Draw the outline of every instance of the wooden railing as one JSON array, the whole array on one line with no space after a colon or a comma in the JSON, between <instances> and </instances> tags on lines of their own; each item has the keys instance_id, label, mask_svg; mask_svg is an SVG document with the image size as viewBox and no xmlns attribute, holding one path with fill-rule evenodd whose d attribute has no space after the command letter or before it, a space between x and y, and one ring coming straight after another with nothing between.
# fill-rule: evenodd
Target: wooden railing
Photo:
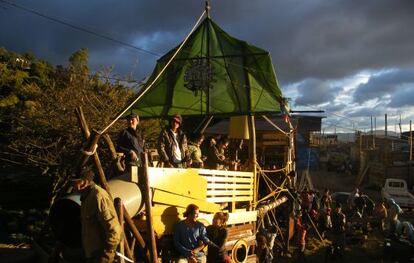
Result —
<instances>
[{"instance_id":1,"label":"wooden railing","mask_svg":"<svg viewBox=\"0 0 414 263\"><path fill-rule=\"evenodd\" d=\"M232 212L236 211L236 208L239 209L241 208L236 206L238 202L253 202L254 188L254 176L252 172L229 171L201 169L198 169L199 174L207 180L207 201L221 204L228 203L230 206ZM244 210L247 208L245 206Z\"/></svg>"}]
</instances>

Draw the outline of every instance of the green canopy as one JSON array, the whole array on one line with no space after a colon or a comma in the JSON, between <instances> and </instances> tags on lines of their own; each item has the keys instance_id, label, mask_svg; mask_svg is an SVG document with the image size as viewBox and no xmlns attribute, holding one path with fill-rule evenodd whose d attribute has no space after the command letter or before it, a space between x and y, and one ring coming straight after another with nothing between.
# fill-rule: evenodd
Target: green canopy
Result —
<instances>
[{"instance_id":1,"label":"green canopy","mask_svg":"<svg viewBox=\"0 0 414 263\"><path fill-rule=\"evenodd\" d=\"M278 84L269 52L234 38L225 32L215 23L208 16L189 37L187 41L170 65L154 84L124 115L134 112L143 117L162 117L171 116L177 113L185 116L196 115L246 115L270 112L280 112L280 106L282 94ZM141 92L153 81L178 48L177 46L158 60L155 68Z\"/></svg>"}]
</instances>

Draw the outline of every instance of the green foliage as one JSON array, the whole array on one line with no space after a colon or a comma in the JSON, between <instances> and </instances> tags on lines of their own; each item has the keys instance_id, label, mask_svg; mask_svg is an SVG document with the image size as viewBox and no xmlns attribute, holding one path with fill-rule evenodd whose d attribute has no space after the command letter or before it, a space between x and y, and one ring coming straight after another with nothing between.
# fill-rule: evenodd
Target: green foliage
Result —
<instances>
[{"instance_id":1,"label":"green foliage","mask_svg":"<svg viewBox=\"0 0 414 263\"><path fill-rule=\"evenodd\" d=\"M9 52L0 47L0 166L4 169L16 171L26 170L32 173L50 176L55 180L53 194L67 181L67 177L74 172L76 162L80 156L82 145L85 141L80 130L76 116L74 112L77 107L81 106L90 129L102 130L114 117L134 96L134 91L118 83L113 83L107 79L103 78L101 72L91 76L87 65L88 61L88 53L86 49L80 49L70 57L68 67L59 66L55 67L44 61L40 60L29 54L21 55ZM100 157L104 168L110 163L108 159L108 150L101 139L99 150ZM150 132L150 137L159 132L154 126L154 121L142 121L143 128ZM118 122L109 131L110 136L116 139L121 129L125 127L124 122Z\"/></svg>"}]
</instances>

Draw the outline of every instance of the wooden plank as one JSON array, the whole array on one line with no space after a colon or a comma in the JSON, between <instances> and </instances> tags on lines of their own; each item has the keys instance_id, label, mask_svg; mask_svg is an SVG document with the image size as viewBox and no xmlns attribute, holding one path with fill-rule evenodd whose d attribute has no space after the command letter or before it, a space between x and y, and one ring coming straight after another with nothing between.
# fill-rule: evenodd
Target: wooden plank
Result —
<instances>
[{"instance_id":1,"label":"wooden plank","mask_svg":"<svg viewBox=\"0 0 414 263\"><path fill-rule=\"evenodd\" d=\"M207 189L228 189L232 190L243 189L252 189L252 185L250 184L241 184L223 183L208 183L207 185Z\"/></svg>"},{"instance_id":2,"label":"wooden plank","mask_svg":"<svg viewBox=\"0 0 414 263\"><path fill-rule=\"evenodd\" d=\"M207 196L227 196L231 195L232 196L238 196L242 195L243 196L247 195L249 196L253 195L253 193L252 189L248 189L250 190L207 190Z\"/></svg>"},{"instance_id":3,"label":"wooden plank","mask_svg":"<svg viewBox=\"0 0 414 263\"><path fill-rule=\"evenodd\" d=\"M246 231L242 231L235 233L231 234L233 235L228 235L227 240L229 241L233 240L237 240L248 237L253 235L253 234L252 230L244 230Z\"/></svg>"},{"instance_id":4,"label":"wooden plank","mask_svg":"<svg viewBox=\"0 0 414 263\"><path fill-rule=\"evenodd\" d=\"M237 232L248 230L253 230L254 226L254 224L244 224L242 225L235 225L229 226L227 227L228 235L231 235Z\"/></svg>"},{"instance_id":5,"label":"wooden plank","mask_svg":"<svg viewBox=\"0 0 414 263\"><path fill-rule=\"evenodd\" d=\"M251 183L253 182L252 178L244 178L226 177L217 177L203 176L207 181L207 183L216 182L220 182L220 183L224 182L241 183Z\"/></svg>"},{"instance_id":6,"label":"wooden plank","mask_svg":"<svg viewBox=\"0 0 414 263\"><path fill-rule=\"evenodd\" d=\"M153 197L152 199L154 203L158 203L170 205L177 206L185 208L188 204L193 203L199 206L200 210L202 211L214 213L220 210L220 206L217 204L211 203L207 203L210 201L201 200L192 198L163 191L154 188L153 193Z\"/></svg>"},{"instance_id":7,"label":"wooden plank","mask_svg":"<svg viewBox=\"0 0 414 263\"><path fill-rule=\"evenodd\" d=\"M237 212L229 213L229 218L227 222L227 225L241 224L246 223L256 222L257 218L257 212L255 211L239 211L241 212ZM203 219L208 222L212 222L214 215L215 214L208 214L200 213L199 218L199 219Z\"/></svg>"},{"instance_id":8,"label":"wooden plank","mask_svg":"<svg viewBox=\"0 0 414 263\"><path fill-rule=\"evenodd\" d=\"M253 173L251 172L232 171L220 170L201 169L194 169L197 170L199 174L203 176L208 175L218 175L229 176L236 177L234 176L245 177L253 177Z\"/></svg>"},{"instance_id":9,"label":"wooden plank","mask_svg":"<svg viewBox=\"0 0 414 263\"><path fill-rule=\"evenodd\" d=\"M249 201L252 201L252 197L250 196L246 197L215 197L207 198L207 201L210 202L218 203L231 202Z\"/></svg>"}]
</instances>

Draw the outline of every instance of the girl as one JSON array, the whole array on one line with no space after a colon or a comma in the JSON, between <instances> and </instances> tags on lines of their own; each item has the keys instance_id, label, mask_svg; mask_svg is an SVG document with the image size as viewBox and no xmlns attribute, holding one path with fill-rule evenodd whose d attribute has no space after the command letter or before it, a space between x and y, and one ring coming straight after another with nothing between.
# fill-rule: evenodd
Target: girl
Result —
<instances>
[{"instance_id":1,"label":"girl","mask_svg":"<svg viewBox=\"0 0 414 263\"><path fill-rule=\"evenodd\" d=\"M225 227L229 216L228 213L218 212L214 214L212 225L207 227L207 236L216 246L208 246L207 263L215 263L230 262L230 260L226 253L224 246L226 241L227 235L227 231Z\"/></svg>"}]
</instances>

